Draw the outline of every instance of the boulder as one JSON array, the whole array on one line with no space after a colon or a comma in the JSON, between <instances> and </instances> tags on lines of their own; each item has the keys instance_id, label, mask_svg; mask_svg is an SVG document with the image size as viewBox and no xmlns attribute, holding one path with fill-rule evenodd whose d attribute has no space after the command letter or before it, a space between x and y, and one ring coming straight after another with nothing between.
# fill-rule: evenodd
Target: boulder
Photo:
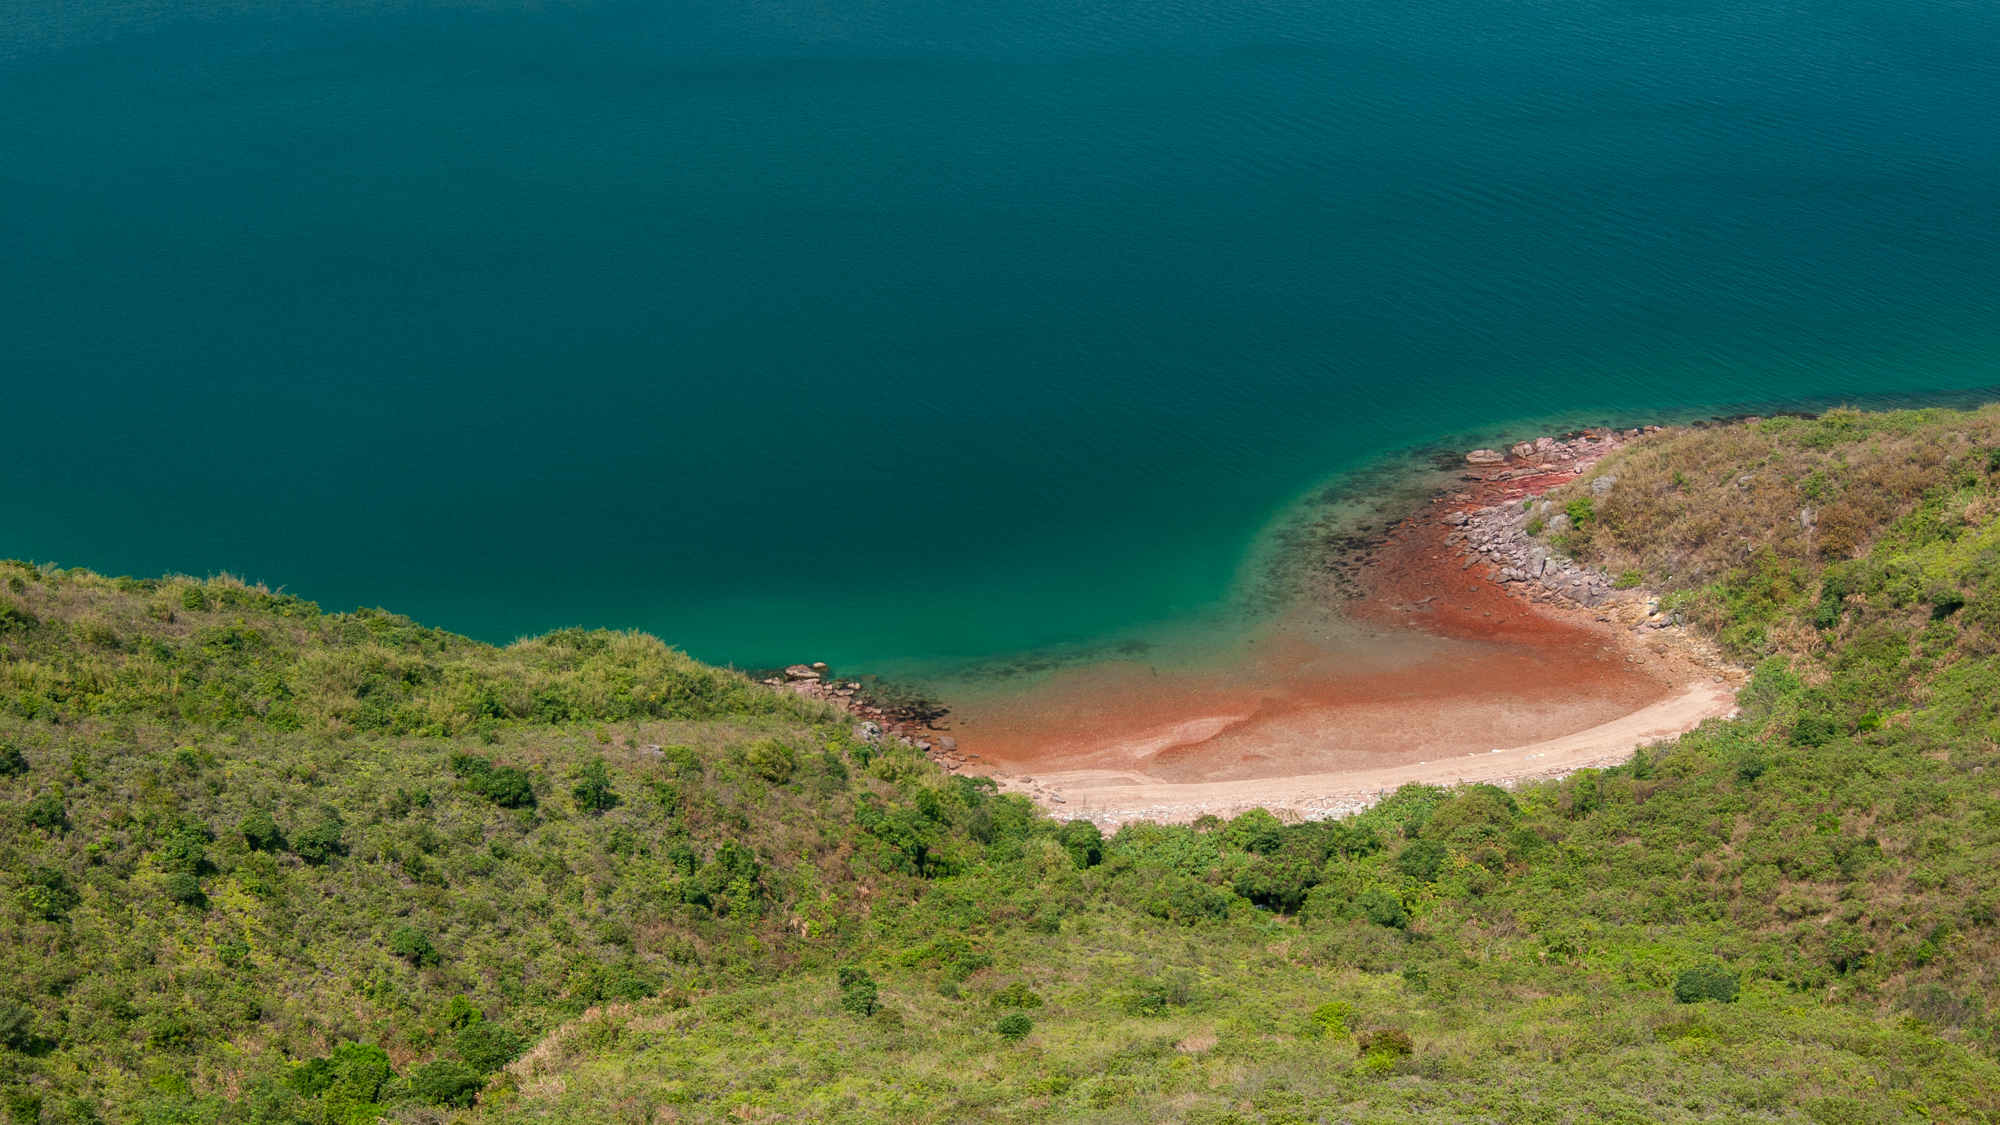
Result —
<instances>
[{"instance_id":1,"label":"boulder","mask_svg":"<svg viewBox=\"0 0 2000 1125\"><path fill-rule=\"evenodd\" d=\"M1468 453L1464 459L1469 463L1475 465L1489 465L1503 463L1506 459L1505 455L1493 450L1481 448Z\"/></svg>"},{"instance_id":2,"label":"boulder","mask_svg":"<svg viewBox=\"0 0 2000 1125\"><path fill-rule=\"evenodd\" d=\"M1599 497L1606 495L1619 479L1614 475L1605 475L1592 481L1590 487L1593 494Z\"/></svg>"},{"instance_id":3,"label":"boulder","mask_svg":"<svg viewBox=\"0 0 2000 1125\"><path fill-rule=\"evenodd\" d=\"M1525 459L1534 456L1537 448L1531 443L1522 441L1511 448L1510 452L1516 457Z\"/></svg>"},{"instance_id":4,"label":"boulder","mask_svg":"<svg viewBox=\"0 0 2000 1125\"><path fill-rule=\"evenodd\" d=\"M1443 522L1451 525L1458 526L1465 524L1468 518L1463 512L1456 511L1445 514L1442 518Z\"/></svg>"},{"instance_id":5,"label":"boulder","mask_svg":"<svg viewBox=\"0 0 2000 1125\"><path fill-rule=\"evenodd\" d=\"M796 664L785 668L785 675L792 679L810 679L817 680L821 674L811 666L803 664Z\"/></svg>"}]
</instances>

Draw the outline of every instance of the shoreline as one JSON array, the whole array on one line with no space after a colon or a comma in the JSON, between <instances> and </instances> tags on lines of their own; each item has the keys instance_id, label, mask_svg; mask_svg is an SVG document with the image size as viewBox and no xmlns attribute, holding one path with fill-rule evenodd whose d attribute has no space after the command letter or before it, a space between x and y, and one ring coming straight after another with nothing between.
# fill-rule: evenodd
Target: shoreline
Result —
<instances>
[{"instance_id":1,"label":"shoreline","mask_svg":"<svg viewBox=\"0 0 2000 1125\"><path fill-rule=\"evenodd\" d=\"M1467 454L1456 479L1400 517L1325 532L1300 561L1305 577L1297 604L1245 647L1240 666L1162 673L1139 661L1108 661L1059 673L1024 693L904 715L857 696L859 680L826 680L824 666L794 665L766 685L828 702L920 751L948 772L992 777L1004 792L1022 793L1055 816L1112 826L1138 820L1171 821L1261 806L1283 815L1315 818L1355 812L1403 782L1520 781L1622 762L1642 743L1673 736L1734 710L1734 692L1748 676L1705 641L1652 611L1646 590L1569 563L1524 533L1530 514L1522 505L1586 474L1605 456L1663 431L1651 426L1633 430L1588 430Z\"/></svg>"}]
</instances>

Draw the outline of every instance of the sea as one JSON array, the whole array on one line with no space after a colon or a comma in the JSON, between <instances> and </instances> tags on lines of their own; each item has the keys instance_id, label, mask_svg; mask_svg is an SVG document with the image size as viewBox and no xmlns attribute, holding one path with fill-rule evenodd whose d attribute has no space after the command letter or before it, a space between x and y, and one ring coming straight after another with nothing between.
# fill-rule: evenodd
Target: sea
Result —
<instances>
[{"instance_id":1,"label":"sea","mask_svg":"<svg viewBox=\"0 0 2000 1125\"><path fill-rule=\"evenodd\" d=\"M0 19L0 555L130 575L231 573L341 609L377 605L496 644L566 626L645 629L707 661L754 669L805 660L916 677L1213 641L1250 620L1303 510L1396 494L1399 465L1432 470L1474 446L1569 429L1834 405L1980 401L2000 382L2000 5L1974 0L14 0Z\"/></svg>"}]
</instances>

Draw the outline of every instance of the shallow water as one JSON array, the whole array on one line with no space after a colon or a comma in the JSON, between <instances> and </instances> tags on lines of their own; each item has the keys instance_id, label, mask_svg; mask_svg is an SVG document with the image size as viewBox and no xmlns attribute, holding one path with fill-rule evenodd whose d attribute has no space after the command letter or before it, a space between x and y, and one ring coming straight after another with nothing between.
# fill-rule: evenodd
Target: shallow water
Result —
<instances>
[{"instance_id":1,"label":"shallow water","mask_svg":"<svg viewBox=\"0 0 2000 1125\"><path fill-rule=\"evenodd\" d=\"M0 369L9 410L0 553L136 574L230 570L340 607L375 603L494 641L574 623L647 628L707 659L757 667L801 658L918 672L1018 664L1137 640L1198 650L1243 622L1228 599L1266 581L1270 528L1333 473L1395 450L1583 422L1652 420L1684 411L2000 384L2000 9L1985 4L1582 2L1177 2L704 0L680 4L90 0L0 10Z\"/></svg>"}]
</instances>

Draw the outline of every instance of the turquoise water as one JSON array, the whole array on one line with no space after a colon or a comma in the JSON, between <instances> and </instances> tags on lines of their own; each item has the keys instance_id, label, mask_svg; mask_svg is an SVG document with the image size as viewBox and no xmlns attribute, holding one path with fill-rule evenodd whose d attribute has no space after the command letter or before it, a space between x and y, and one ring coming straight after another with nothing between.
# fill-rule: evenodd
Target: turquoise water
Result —
<instances>
[{"instance_id":1,"label":"turquoise water","mask_svg":"<svg viewBox=\"0 0 2000 1125\"><path fill-rule=\"evenodd\" d=\"M338 607L375 603L494 641L569 624L645 627L711 661L923 666L1125 634L1225 600L1268 521L1331 474L1387 452L1545 417L1639 421L1687 410L2000 384L2000 8L1985 3L1408 0L871 0L514 3L32 0L0 9L0 386L7 408L0 553L129 574L238 572Z\"/></svg>"}]
</instances>

